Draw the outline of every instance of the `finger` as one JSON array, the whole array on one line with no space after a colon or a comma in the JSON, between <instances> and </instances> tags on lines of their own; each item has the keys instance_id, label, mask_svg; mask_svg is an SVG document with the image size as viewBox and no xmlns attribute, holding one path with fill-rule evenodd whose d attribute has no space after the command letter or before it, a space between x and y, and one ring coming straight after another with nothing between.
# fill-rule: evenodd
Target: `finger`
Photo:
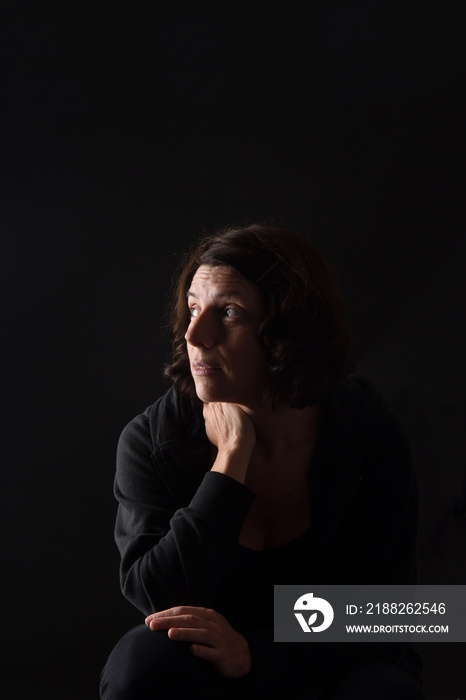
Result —
<instances>
[{"instance_id":1,"label":"finger","mask_svg":"<svg viewBox=\"0 0 466 700\"><path fill-rule=\"evenodd\" d=\"M213 626L216 623L196 615L180 615L178 616L165 617L153 619L148 623L151 630L163 630L173 628L201 628L206 626L206 624Z\"/></svg>"},{"instance_id":2,"label":"finger","mask_svg":"<svg viewBox=\"0 0 466 700\"><path fill-rule=\"evenodd\" d=\"M203 628L183 628L173 627L169 629L168 634L169 638L173 640L180 641L191 642L203 646L207 646L212 648L217 647L219 641L216 635L210 630Z\"/></svg>"},{"instance_id":3,"label":"finger","mask_svg":"<svg viewBox=\"0 0 466 700\"><path fill-rule=\"evenodd\" d=\"M191 651L196 657L201 658L212 663L217 663L221 660L222 652L217 648L212 647L203 645L198 643L193 643L191 647Z\"/></svg>"},{"instance_id":4,"label":"finger","mask_svg":"<svg viewBox=\"0 0 466 700\"><path fill-rule=\"evenodd\" d=\"M209 609L199 607L189 606L177 606L164 610L155 612L146 617L145 621L147 625L151 620L160 618L173 616L173 617L186 614L190 614L202 616L214 612Z\"/></svg>"}]
</instances>

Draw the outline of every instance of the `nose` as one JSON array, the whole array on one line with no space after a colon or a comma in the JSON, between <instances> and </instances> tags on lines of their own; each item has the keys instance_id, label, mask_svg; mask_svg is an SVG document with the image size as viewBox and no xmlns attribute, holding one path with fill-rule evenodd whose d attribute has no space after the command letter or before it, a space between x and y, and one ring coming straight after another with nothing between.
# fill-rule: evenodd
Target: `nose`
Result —
<instances>
[{"instance_id":1,"label":"nose","mask_svg":"<svg viewBox=\"0 0 466 700\"><path fill-rule=\"evenodd\" d=\"M203 346L210 349L215 343L215 330L213 320L206 311L196 317L192 317L184 338L188 344L195 347Z\"/></svg>"}]
</instances>

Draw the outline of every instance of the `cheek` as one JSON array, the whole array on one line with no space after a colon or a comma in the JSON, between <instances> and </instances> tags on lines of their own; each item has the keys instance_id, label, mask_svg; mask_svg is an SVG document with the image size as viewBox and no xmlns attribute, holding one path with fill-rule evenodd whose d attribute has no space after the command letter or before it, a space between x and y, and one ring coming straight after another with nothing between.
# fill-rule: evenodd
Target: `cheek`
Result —
<instances>
[{"instance_id":1,"label":"cheek","mask_svg":"<svg viewBox=\"0 0 466 700\"><path fill-rule=\"evenodd\" d=\"M237 355L241 358L241 365L253 378L261 376L266 372L268 372L266 351L254 338L254 341L250 343L248 347L243 349L242 353Z\"/></svg>"}]
</instances>

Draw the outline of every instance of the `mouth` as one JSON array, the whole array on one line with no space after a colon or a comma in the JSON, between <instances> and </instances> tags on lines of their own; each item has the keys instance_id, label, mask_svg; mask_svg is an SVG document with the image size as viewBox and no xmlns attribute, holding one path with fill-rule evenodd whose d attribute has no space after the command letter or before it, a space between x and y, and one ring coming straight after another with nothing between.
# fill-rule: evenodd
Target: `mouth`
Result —
<instances>
[{"instance_id":1,"label":"mouth","mask_svg":"<svg viewBox=\"0 0 466 700\"><path fill-rule=\"evenodd\" d=\"M212 366L206 363L202 362L193 362L191 365L191 371L193 376L204 376L212 374L221 371L220 368Z\"/></svg>"}]
</instances>

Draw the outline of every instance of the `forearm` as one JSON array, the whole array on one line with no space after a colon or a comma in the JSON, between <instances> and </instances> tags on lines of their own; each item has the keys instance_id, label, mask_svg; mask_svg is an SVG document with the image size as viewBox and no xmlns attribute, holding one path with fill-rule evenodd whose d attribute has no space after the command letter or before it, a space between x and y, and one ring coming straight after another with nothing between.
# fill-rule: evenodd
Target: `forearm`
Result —
<instances>
[{"instance_id":1,"label":"forearm","mask_svg":"<svg viewBox=\"0 0 466 700\"><path fill-rule=\"evenodd\" d=\"M231 554L238 541L240 529L255 495L236 480L224 478L218 474L207 473L189 505L176 511L160 536L148 534L152 527L153 513L147 509L135 514L133 503L128 511L121 503L117 525L117 540L122 555L121 584L124 595L145 614L180 604L199 605L210 605L218 585L231 563Z\"/></svg>"}]
</instances>

